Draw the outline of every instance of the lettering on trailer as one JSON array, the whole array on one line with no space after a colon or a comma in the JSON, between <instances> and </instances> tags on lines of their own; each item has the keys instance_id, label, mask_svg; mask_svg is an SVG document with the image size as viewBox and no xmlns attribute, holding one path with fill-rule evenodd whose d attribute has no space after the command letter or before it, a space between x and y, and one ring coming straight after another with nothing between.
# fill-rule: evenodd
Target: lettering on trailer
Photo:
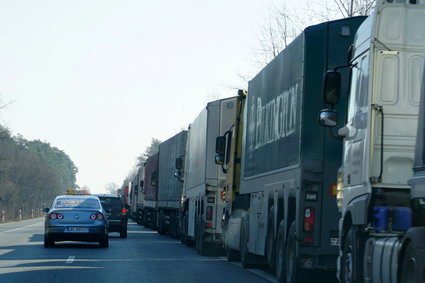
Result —
<instances>
[{"instance_id":1,"label":"lettering on trailer","mask_svg":"<svg viewBox=\"0 0 425 283\"><path fill-rule=\"evenodd\" d=\"M250 123L248 130L249 140L254 141L251 145L250 152L261 148L266 145L295 133L296 129L297 105L297 97L299 93L299 85L297 83L288 89L264 105L263 105L261 97L257 97L250 106L250 117L256 117L255 123Z\"/></svg>"}]
</instances>

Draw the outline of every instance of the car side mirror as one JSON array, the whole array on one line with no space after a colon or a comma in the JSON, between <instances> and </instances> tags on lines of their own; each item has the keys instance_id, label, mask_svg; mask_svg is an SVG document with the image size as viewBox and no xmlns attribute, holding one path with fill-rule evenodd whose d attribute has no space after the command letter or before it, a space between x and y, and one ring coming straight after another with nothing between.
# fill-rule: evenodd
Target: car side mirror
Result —
<instances>
[{"instance_id":1,"label":"car side mirror","mask_svg":"<svg viewBox=\"0 0 425 283\"><path fill-rule=\"evenodd\" d=\"M337 125L338 119L338 113L334 110L330 110L326 109L321 111L319 115L319 124L322 126L329 127L333 127Z\"/></svg>"},{"instance_id":2,"label":"car side mirror","mask_svg":"<svg viewBox=\"0 0 425 283\"><path fill-rule=\"evenodd\" d=\"M323 99L326 104L334 105L338 103L339 102L341 86L341 75L339 72L335 71L328 71L325 75L324 80Z\"/></svg>"},{"instance_id":3,"label":"car side mirror","mask_svg":"<svg viewBox=\"0 0 425 283\"><path fill-rule=\"evenodd\" d=\"M43 210L42 211L46 213L47 213L51 210L48 208L43 208Z\"/></svg>"}]
</instances>

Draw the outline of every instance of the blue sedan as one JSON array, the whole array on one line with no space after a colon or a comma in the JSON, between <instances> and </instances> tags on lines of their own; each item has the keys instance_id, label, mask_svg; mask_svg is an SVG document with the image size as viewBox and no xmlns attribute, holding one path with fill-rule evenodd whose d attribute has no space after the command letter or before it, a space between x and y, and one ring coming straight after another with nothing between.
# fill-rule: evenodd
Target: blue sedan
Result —
<instances>
[{"instance_id":1,"label":"blue sedan","mask_svg":"<svg viewBox=\"0 0 425 283\"><path fill-rule=\"evenodd\" d=\"M109 246L108 223L105 213L98 197L90 195L65 195L56 197L51 209L45 209L46 215L45 223L44 244L45 248L54 246L56 241L74 241L99 242L100 246L106 248Z\"/></svg>"}]
</instances>

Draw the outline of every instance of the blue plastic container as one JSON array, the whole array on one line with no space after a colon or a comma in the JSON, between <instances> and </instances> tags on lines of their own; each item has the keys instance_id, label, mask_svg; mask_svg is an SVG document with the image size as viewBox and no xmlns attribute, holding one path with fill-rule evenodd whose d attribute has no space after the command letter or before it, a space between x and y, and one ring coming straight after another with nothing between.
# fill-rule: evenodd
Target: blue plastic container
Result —
<instances>
[{"instance_id":1,"label":"blue plastic container","mask_svg":"<svg viewBox=\"0 0 425 283\"><path fill-rule=\"evenodd\" d=\"M374 227L376 232L380 232L383 231L388 230L388 211L389 211L388 207L374 207L374 212L373 225Z\"/></svg>"},{"instance_id":2,"label":"blue plastic container","mask_svg":"<svg viewBox=\"0 0 425 283\"><path fill-rule=\"evenodd\" d=\"M412 215L411 208L407 207L395 207L394 209L394 213L393 230L398 231L404 231L408 230L411 226L412 220Z\"/></svg>"}]
</instances>

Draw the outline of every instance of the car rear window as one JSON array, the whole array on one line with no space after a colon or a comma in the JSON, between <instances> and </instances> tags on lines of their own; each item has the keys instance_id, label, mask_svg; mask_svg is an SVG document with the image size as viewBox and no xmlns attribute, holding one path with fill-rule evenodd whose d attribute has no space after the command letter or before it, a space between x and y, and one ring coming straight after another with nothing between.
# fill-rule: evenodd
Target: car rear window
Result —
<instances>
[{"instance_id":1,"label":"car rear window","mask_svg":"<svg viewBox=\"0 0 425 283\"><path fill-rule=\"evenodd\" d=\"M78 208L95 209L99 209L100 207L99 203L100 202L95 199L79 198L58 198L60 199L56 199L54 206L55 209L62 208Z\"/></svg>"},{"instance_id":2,"label":"car rear window","mask_svg":"<svg viewBox=\"0 0 425 283\"><path fill-rule=\"evenodd\" d=\"M122 200L119 198L100 198L100 201L103 207L106 208L122 208L123 206Z\"/></svg>"}]
</instances>

